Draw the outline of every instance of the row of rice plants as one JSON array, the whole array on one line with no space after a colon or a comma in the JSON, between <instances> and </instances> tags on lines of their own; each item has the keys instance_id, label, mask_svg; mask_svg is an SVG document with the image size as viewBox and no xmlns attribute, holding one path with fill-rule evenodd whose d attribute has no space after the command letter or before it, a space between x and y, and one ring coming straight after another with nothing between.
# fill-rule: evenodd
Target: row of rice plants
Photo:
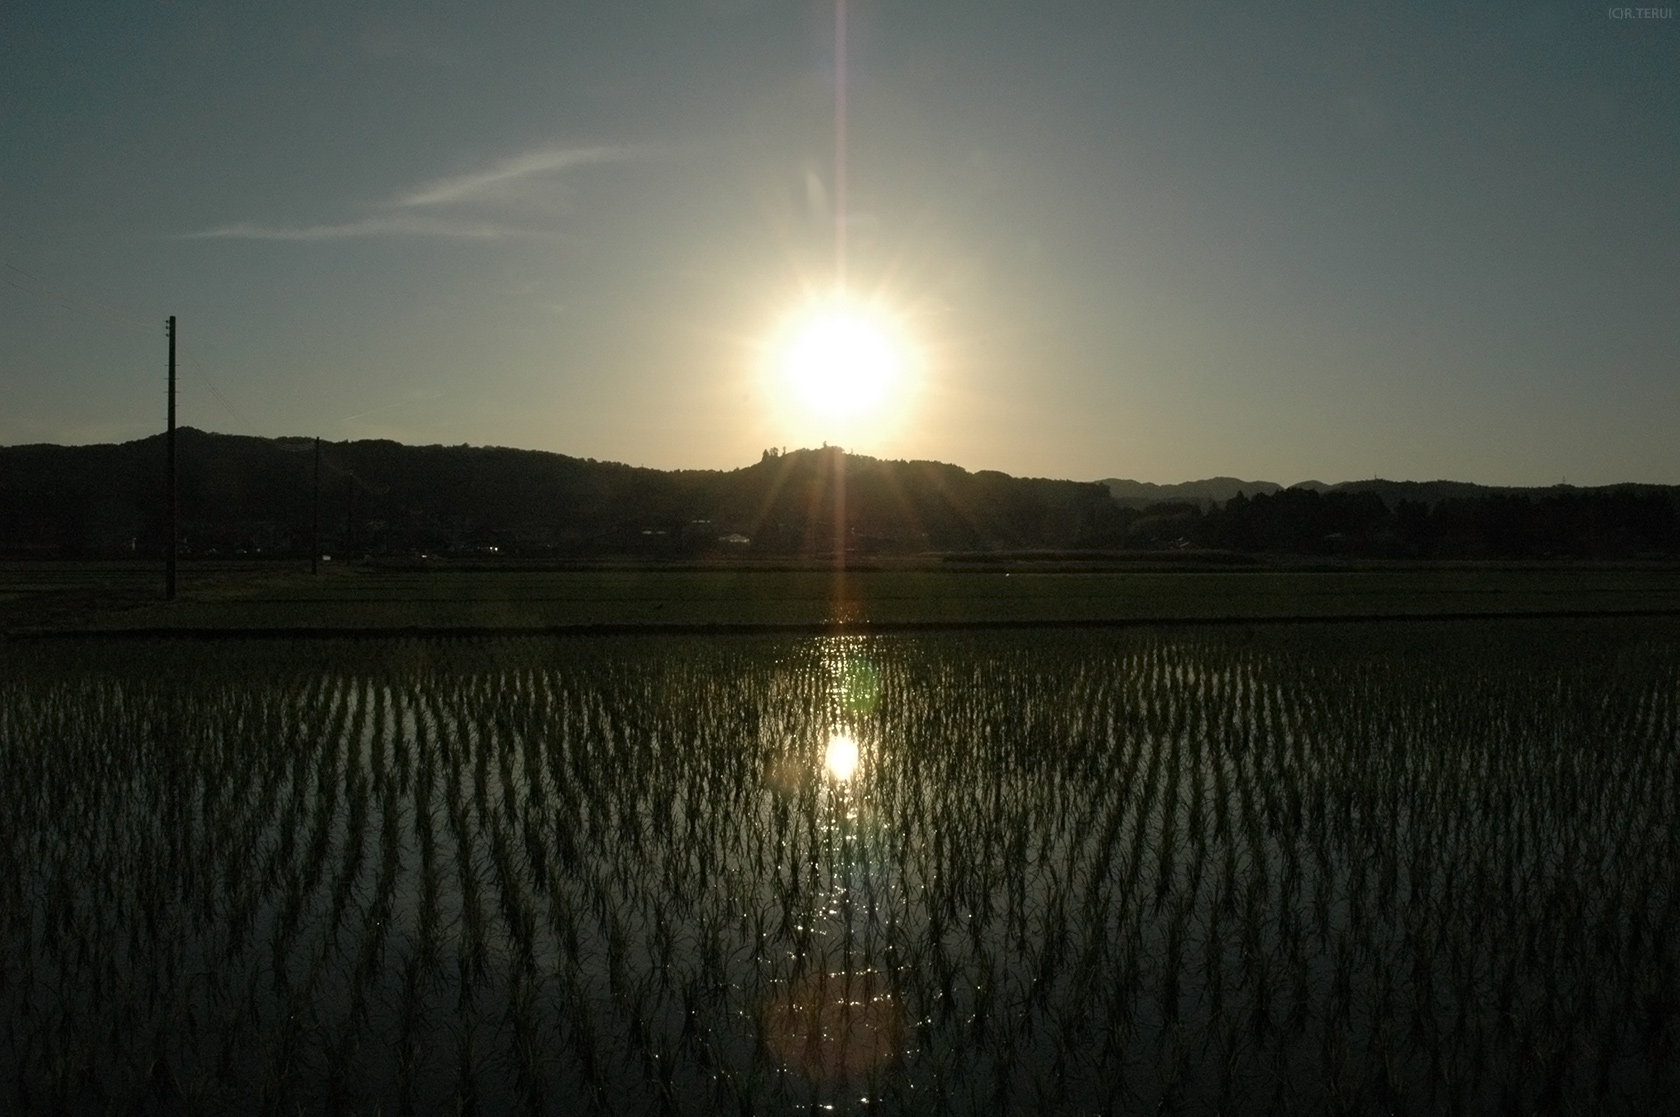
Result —
<instances>
[{"instance_id":1,"label":"row of rice plants","mask_svg":"<svg viewBox=\"0 0 1680 1117\"><path fill-rule=\"evenodd\" d=\"M9 1108L700 1111L821 1105L909 1112L1112 1109L1412 1111L1654 1105L1673 1089L1679 789L1676 632L1657 623L1498 624L875 638L417 642L11 650L0 694L2 1104ZM859 767L843 780L823 771L824 746L840 733L858 745Z\"/></svg>"}]
</instances>

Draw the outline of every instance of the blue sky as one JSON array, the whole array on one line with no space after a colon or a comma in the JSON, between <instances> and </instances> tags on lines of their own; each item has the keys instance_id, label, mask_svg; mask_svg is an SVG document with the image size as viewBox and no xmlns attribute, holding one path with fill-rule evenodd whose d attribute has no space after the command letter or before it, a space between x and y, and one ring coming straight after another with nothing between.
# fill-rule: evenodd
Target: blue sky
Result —
<instances>
[{"instance_id":1,"label":"blue sky","mask_svg":"<svg viewBox=\"0 0 1680 1117\"><path fill-rule=\"evenodd\" d=\"M848 130L850 281L897 317L919 353L917 390L881 422L827 433L856 450L1034 475L1174 481L1219 474L1275 480L1448 477L1494 483L1680 482L1680 25L1602 5L1297 4L1247 12L1191 3L850 3ZM124 441L162 425L163 316L181 317L183 423L241 433L509 445L657 466L727 468L755 461L764 446L816 444L822 423L791 423L762 371L764 344L803 295L832 279L834 5L776 0L574 4L76 4L8 4L0 71L0 443Z\"/></svg>"}]
</instances>

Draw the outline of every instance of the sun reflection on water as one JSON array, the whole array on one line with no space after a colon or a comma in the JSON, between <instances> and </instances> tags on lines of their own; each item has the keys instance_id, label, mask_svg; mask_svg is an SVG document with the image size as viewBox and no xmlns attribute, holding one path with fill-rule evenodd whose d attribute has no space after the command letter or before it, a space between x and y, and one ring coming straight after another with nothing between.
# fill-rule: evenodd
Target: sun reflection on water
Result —
<instances>
[{"instance_id":1,"label":"sun reflection on water","mask_svg":"<svg viewBox=\"0 0 1680 1117\"><path fill-rule=\"evenodd\" d=\"M809 803L809 844L794 854L792 872L805 880L803 902L787 912L795 933L795 948L775 969L756 1013L760 1039L784 1068L820 1085L862 1084L884 1067L906 1056L907 1017L898 988L900 975L882 952L883 917L895 888L896 843L875 800L875 785L889 741L883 736L884 675L867 637L828 637L813 642L792 689L817 700L804 707L804 722L788 724L780 758L766 765L766 787L788 801Z\"/></svg>"},{"instance_id":2,"label":"sun reflection on water","mask_svg":"<svg viewBox=\"0 0 1680 1117\"><path fill-rule=\"evenodd\" d=\"M904 1032L903 1012L884 975L872 969L834 972L820 971L807 978L790 983L769 1004L761 1016L766 1045L786 1065L817 1081L844 1079L866 1074L897 1056Z\"/></svg>"},{"instance_id":3,"label":"sun reflection on water","mask_svg":"<svg viewBox=\"0 0 1680 1117\"><path fill-rule=\"evenodd\" d=\"M840 782L845 782L851 779L858 765L859 755L858 745L849 735L837 734L830 738L825 751L824 768L831 777Z\"/></svg>"}]
</instances>

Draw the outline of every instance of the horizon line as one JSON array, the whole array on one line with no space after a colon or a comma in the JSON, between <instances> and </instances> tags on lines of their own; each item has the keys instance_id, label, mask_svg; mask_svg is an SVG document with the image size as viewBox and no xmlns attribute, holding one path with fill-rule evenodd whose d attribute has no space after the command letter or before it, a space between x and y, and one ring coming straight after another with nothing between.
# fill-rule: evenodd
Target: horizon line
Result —
<instances>
[{"instance_id":1,"label":"horizon line","mask_svg":"<svg viewBox=\"0 0 1680 1117\"><path fill-rule=\"evenodd\" d=\"M1288 484L1262 479L1246 479L1230 474L1215 474L1181 481L1155 482L1115 476L1087 479L1009 473L991 468L974 468L930 458L887 458L845 450L840 445L826 444L814 447L780 448L780 454L839 452L853 458L890 463L926 463L959 469L968 474L995 473L1018 480L1049 480L1084 484L1133 485L1155 489L1175 489L1217 483L1271 487L1274 491L1305 490L1347 490L1362 485L1459 485L1498 491L1583 491L1637 487L1680 490L1680 482L1624 480L1597 484L1571 484L1565 479L1547 484L1488 483L1443 477L1421 480L1380 477L1328 482L1308 478ZM765 459L727 468L682 466L670 468L642 465L615 459L601 459L551 450L487 443L410 443L388 438L336 439L321 437L323 445L351 445L358 442L383 442L414 449L436 448L474 450L496 450L549 455L597 464L662 473L731 473L761 465ZM109 446L118 447L167 436L163 430L123 441L55 442L29 442L0 445L0 451L40 448L75 449ZM175 429L218 438L234 438L276 443L314 442L315 435L287 435L273 436L216 431L183 424Z\"/></svg>"}]
</instances>

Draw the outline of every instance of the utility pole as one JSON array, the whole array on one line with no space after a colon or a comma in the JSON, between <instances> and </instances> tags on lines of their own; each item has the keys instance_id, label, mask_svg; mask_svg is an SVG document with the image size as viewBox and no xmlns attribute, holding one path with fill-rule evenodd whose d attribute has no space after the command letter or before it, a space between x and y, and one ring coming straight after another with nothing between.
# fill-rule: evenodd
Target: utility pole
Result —
<instances>
[{"instance_id":1,"label":"utility pole","mask_svg":"<svg viewBox=\"0 0 1680 1117\"><path fill-rule=\"evenodd\" d=\"M320 439L317 435L314 441L313 504L310 567L312 576L317 573L321 549L320 541Z\"/></svg>"},{"instance_id":2,"label":"utility pole","mask_svg":"<svg viewBox=\"0 0 1680 1117\"><path fill-rule=\"evenodd\" d=\"M176 316L170 315L167 320L168 353L167 448L168 531L169 535L166 553L166 599L172 601L176 598L176 573L178 538L177 456L176 448Z\"/></svg>"}]
</instances>

